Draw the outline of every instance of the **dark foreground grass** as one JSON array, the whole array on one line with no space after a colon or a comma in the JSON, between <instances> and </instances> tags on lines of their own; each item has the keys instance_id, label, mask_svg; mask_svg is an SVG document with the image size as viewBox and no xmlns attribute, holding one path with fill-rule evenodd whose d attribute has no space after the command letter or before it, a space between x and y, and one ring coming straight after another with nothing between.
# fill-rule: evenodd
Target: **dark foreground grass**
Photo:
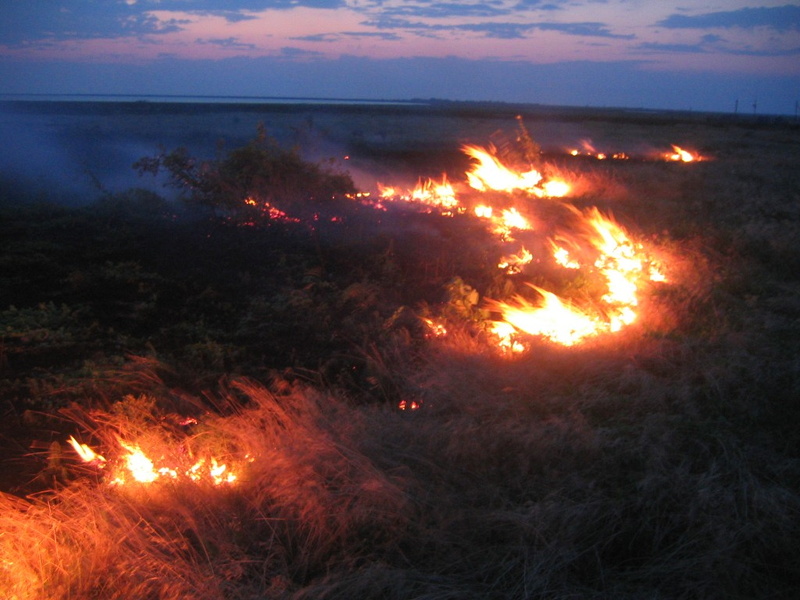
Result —
<instances>
[{"instance_id":1,"label":"dark foreground grass","mask_svg":"<svg viewBox=\"0 0 800 600\"><path fill-rule=\"evenodd\" d=\"M229 392L224 416L204 415L190 438L194 452L212 446L223 459L252 455L235 483L221 487L191 482L110 486L89 476L55 493L26 500L3 496L2 593L8 598L474 598L683 598L789 598L800 577L793 552L798 534L797 463L778 440L758 438L769 430L740 408L725 406L725 385L743 392L741 380L719 381L720 362L736 359L745 370L739 351L723 350L712 359L687 346L629 340L624 349L599 347L568 356L548 348L511 364L499 357L466 355L462 344L441 346L414 379L424 408L408 413L380 404L353 406L347 399L300 384L273 382L273 389L242 380ZM112 414L93 414L98 442L112 431L148 431L164 420L152 401L129 398ZM161 453L176 451L164 440Z\"/></svg>"},{"instance_id":2,"label":"dark foreground grass","mask_svg":"<svg viewBox=\"0 0 800 600\"><path fill-rule=\"evenodd\" d=\"M698 131L716 160L690 166L649 163L560 167L576 171L584 190L575 202L607 209L666 260L669 281L648 291L637 323L617 334L565 349L534 340L529 351L513 358L497 352L474 324L449 307L448 337L429 339L398 308L434 313L448 302L440 288L456 274L484 294L500 285L491 274L495 250L467 222L412 216L388 224L352 216L346 236L332 231L312 235L287 227L245 228L165 214L160 202L107 203L91 212L41 212L39 221L5 218L6 244L3 277L31 287L6 287L2 362L6 431L32 423L61 442L41 455L46 491L28 495L30 485L0 496L0 596L27 600L92 598L241 599L794 598L800 582L796 552L800 531L800 309L795 248L800 247L796 130ZM120 452L118 437L139 442L157 461L213 455L236 471L237 481L222 486L182 479L113 485L110 471ZM63 443L69 431L107 455L107 470L79 464ZM166 249L195 250L173 258Z\"/></svg>"}]
</instances>

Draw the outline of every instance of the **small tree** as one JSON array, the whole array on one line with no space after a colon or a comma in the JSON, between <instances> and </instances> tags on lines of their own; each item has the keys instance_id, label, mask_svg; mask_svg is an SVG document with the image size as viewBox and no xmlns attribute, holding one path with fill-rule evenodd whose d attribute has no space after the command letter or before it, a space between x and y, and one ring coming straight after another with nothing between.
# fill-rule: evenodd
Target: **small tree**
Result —
<instances>
[{"instance_id":1,"label":"small tree","mask_svg":"<svg viewBox=\"0 0 800 600\"><path fill-rule=\"evenodd\" d=\"M151 157L142 158L133 166L141 173L157 174L162 168L167 170L173 185L183 190L182 199L190 206L209 208L216 213L251 218L260 214L269 215L272 210L278 210L299 218L320 212L324 213L334 199L356 191L349 174L334 171L332 167L303 160L296 150L286 150L267 134L263 125L258 125L256 138L240 148L236 148L220 159L197 161L183 147Z\"/></svg>"}]
</instances>

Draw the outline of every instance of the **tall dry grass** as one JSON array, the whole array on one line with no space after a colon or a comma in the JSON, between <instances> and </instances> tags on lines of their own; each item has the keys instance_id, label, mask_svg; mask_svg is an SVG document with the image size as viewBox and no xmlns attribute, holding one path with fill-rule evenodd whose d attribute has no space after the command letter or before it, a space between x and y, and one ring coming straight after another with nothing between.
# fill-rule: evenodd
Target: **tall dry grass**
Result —
<instances>
[{"instance_id":1,"label":"tall dry grass","mask_svg":"<svg viewBox=\"0 0 800 600\"><path fill-rule=\"evenodd\" d=\"M702 348L632 332L575 351L543 345L513 361L491 352L466 330L434 344L425 359L416 361L401 392L424 402L418 411L399 411L385 404L352 404L347 398L303 384L277 380L269 387L241 380L218 400L219 413L200 415L198 424L182 436L167 413L145 398L129 398L113 411L91 415L102 450L113 450L112 434L141 439L153 455L212 452L237 470L239 477L232 485L174 481L114 486L100 476L27 501L3 496L0 596L19 599L78 598L714 598L787 597L800 575L792 553L799 531L800 500L791 485L798 466L776 447L748 438L739 426L741 407L718 407L759 370L758 358L736 347ZM743 379L721 372L735 361ZM413 367L387 360L394 370Z\"/></svg>"}]
</instances>

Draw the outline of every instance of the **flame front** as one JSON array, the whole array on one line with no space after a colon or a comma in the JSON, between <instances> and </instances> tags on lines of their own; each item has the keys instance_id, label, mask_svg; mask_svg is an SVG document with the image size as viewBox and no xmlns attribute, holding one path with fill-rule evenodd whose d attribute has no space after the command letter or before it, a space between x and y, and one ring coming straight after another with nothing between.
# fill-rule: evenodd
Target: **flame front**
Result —
<instances>
[{"instance_id":1,"label":"flame front","mask_svg":"<svg viewBox=\"0 0 800 600\"><path fill-rule=\"evenodd\" d=\"M498 346L506 351L519 352L526 348L520 336L541 336L557 344L572 345L603 332L617 332L637 319L640 289L645 281L665 281L663 273L654 268L644 248L632 241L622 227L595 208L582 212L562 200L570 193L571 185L563 179L546 177L537 169L514 169L502 162L491 147L487 150L477 146L466 145L461 148L474 162L466 175L468 187L489 202L471 202L470 214L487 222L490 231L504 244L514 244L516 236L547 235L549 225L537 218L535 201L546 198L554 199L570 216L570 227L553 231L549 241L553 265L576 272L585 271L605 288L603 293L586 301L586 306L579 307L550 291L534 286L538 296L536 303L519 295L509 302L488 301L489 306L501 315L501 320L492 322L490 329ZM443 177L442 182L421 182L413 192L400 193L396 188L381 187L381 199L401 201L438 209L441 215L465 214L467 210L460 202L455 188ZM520 244L515 250L502 257L496 265L507 274L518 275L535 257ZM629 159L626 153L605 154L597 152L588 141L583 141L584 153L601 160L606 158ZM684 153L681 160L689 160L690 153ZM675 153L686 152L675 146Z\"/></svg>"}]
</instances>

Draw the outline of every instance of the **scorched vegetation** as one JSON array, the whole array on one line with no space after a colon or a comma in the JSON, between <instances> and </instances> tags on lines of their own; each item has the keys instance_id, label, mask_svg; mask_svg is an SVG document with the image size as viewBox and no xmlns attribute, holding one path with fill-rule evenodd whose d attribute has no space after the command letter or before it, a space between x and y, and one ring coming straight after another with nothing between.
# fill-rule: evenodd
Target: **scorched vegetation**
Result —
<instances>
[{"instance_id":1,"label":"scorched vegetation","mask_svg":"<svg viewBox=\"0 0 800 600\"><path fill-rule=\"evenodd\" d=\"M621 147L607 159L539 146L523 127L511 123L511 143L487 153L501 166L516 163L529 188L477 190L458 173L449 173L432 195L359 193L348 175L285 150L264 135L211 161L197 161L180 149L139 162L144 170L166 169L185 201L172 203L142 189L106 196L84 209L50 205L4 206L0 223L0 365L5 463L0 500L0 597L24 600L90 598L234 599L589 598L789 598L800 586L796 548L800 533L800 307L798 129L711 124L670 129L678 144L699 148L705 160L630 159L624 122L616 122ZM527 330L505 319L504 303L539 314L544 294L546 290L562 308L592 315L598 331L565 341L546 329ZM631 274L623 301L614 295L612 268ZM498 215L513 209L531 225L515 219L500 227ZM629 126L665 137L664 124ZM569 187L547 190L546 182L558 179ZM599 236L612 247L588 243Z\"/></svg>"}]
</instances>

